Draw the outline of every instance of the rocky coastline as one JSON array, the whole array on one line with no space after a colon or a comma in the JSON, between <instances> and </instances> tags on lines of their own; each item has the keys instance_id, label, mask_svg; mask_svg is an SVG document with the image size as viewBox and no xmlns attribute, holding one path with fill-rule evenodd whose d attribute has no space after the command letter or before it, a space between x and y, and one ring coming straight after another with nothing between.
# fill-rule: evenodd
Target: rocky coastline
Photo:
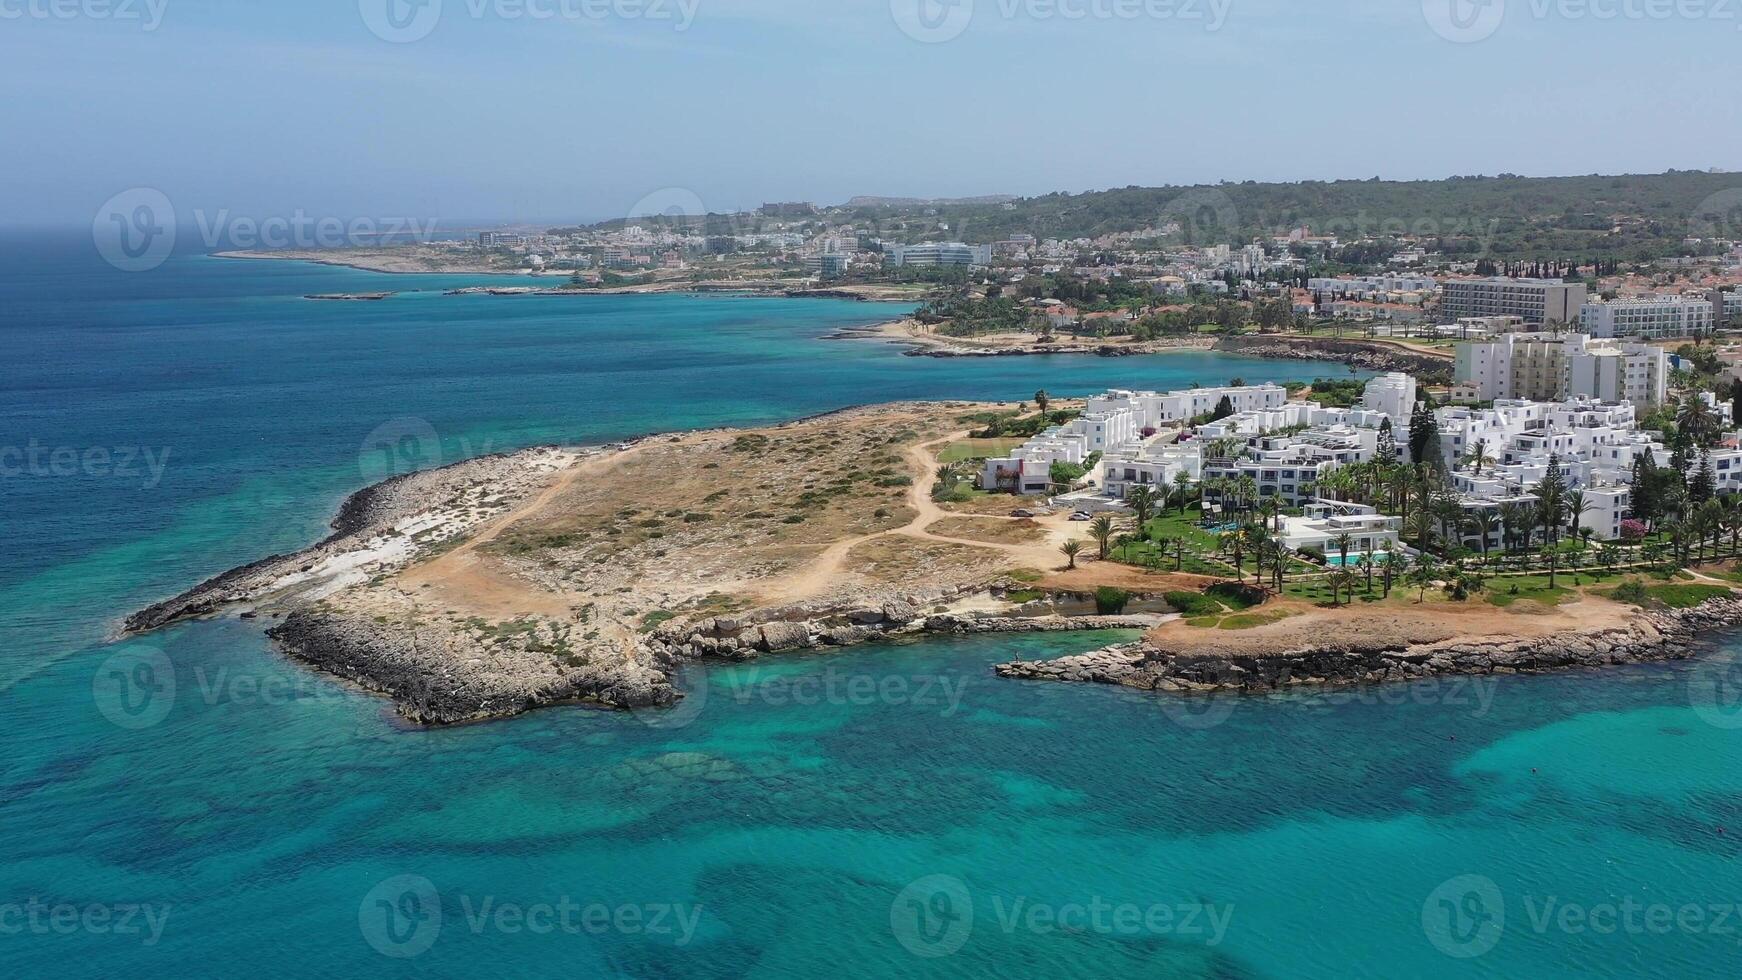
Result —
<instances>
[{"instance_id":1,"label":"rocky coastline","mask_svg":"<svg viewBox=\"0 0 1742 980\"><path fill-rule=\"evenodd\" d=\"M1453 675L1533 674L1690 658L1708 633L1742 624L1742 598L1714 598L1692 609L1644 612L1624 626L1568 632L1527 639L1476 638L1423 643L1367 638L1351 641L1305 639L1297 646L1260 653L1216 649L1213 639L1190 650L1165 650L1143 643L1122 644L1076 656L1042 661L1002 663L993 668L998 676L1019 679L1114 684L1138 689L1178 693L1212 692L1265 693L1298 688L1370 685Z\"/></svg>"},{"instance_id":2,"label":"rocky coastline","mask_svg":"<svg viewBox=\"0 0 1742 980\"><path fill-rule=\"evenodd\" d=\"M1277 359L1336 361L1357 369L1375 372L1404 372L1430 383L1449 382L1453 365L1449 357L1417 352L1381 342L1318 338L1285 337L1261 335L1223 337L1213 345L1215 350L1247 356Z\"/></svg>"},{"instance_id":3,"label":"rocky coastline","mask_svg":"<svg viewBox=\"0 0 1742 980\"><path fill-rule=\"evenodd\" d=\"M332 533L314 545L295 552L270 556L216 575L179 594L129 615L121 626L122 635L149 632L183 620L215 615L227 608L257 604L279 590L318 583L323 565L343 556L376 548L382 550L385 563L409 560L419 547L434 546L530 494L554 468L573 458L555 447L537 447L513 453L493 454L439 468L394 476L346 496L329 526ZM450 519L428 529L409 533L398 526L415 517L447 511Z\"/></svg>"}]
</instances>

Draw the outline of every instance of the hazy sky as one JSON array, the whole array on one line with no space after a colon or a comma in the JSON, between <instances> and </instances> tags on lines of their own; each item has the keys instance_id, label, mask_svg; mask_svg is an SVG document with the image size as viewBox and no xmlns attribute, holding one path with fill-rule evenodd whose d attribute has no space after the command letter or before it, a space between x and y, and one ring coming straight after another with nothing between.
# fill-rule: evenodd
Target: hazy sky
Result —
<instances>
[{"instance_id":1,"label":"hazy sky","mask_svg":"<svg viewBox=\"0 0 1742 980\"><path fill-rule=\"evenodd\" d=\"M86 222L110 196L139 186L162 190L178 209L255 215L533 221L621 216L645 195L676 186L718 211L775 200L839 201L856 194L947 196L1225 180L1662 171L1666 168L1742 167L1742 0L1366 0L774 0L420 0L155 0L0 0L0 223Z\"/></svg>"}]
</instances>

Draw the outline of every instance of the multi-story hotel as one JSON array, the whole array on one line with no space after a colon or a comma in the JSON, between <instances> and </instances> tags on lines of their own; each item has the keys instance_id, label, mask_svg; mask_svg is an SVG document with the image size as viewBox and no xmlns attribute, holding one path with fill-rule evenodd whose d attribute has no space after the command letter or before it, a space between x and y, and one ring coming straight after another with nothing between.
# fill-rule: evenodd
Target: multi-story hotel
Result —
<instances>
[{"instance_id":1,"label":"multi-story hotel","mask_svg":"<svg viewBox=\"0 0 1742 980\"><path fill-rule=\"evenodd\" d=\"M1519 316L1532 325L1550 322L1577 323L1587 295L1585 284L1548 279L1516 279L1498 278L1447 281L1443 284L1440 310L1442 323L1469 317Z\"/></svg>"},{"instance_id":2,"label":"multi-story hotel","mask_svg":"<svg viewBox=\"0 0 1742 980\"><path fill-rule=\"evenodd\" d=\"M1711 298L1680 296L1652 296L1588 302L1583 305L1580 316L1581 330L1595 337L1634 337L1650 339L1689 337L1708 333L1714 328L1716 311Z\"/></svg>"},{"instance_id":3,"label":"multi-story hotel","mask_svg":"<svg viewBox=\"0 0 1742 980\"><path fill-rule=\"evenodd\" d=\"M886 246L886 264L892 267L909 266L948 265L981 266L990 264L992 250L990 245L969 245L961 243L930 243L926 244Z\"/></svg>"},{"instance_id":4,"label":"multi-story hotel","mask_svg":"<svg viewBox=\"0 0 1742 980\"><path fill-rule=\"evenodd\" d=\"M1503 333L1489 341L1458 344L1453 379L1479 401L1518 399L1541 401L1580 396L1628 402L1642 409L1663 403L1667 395L1668 354L1660 348L1610 339L1595 341L1583 334Z\"/></svg>"}]
</instances>

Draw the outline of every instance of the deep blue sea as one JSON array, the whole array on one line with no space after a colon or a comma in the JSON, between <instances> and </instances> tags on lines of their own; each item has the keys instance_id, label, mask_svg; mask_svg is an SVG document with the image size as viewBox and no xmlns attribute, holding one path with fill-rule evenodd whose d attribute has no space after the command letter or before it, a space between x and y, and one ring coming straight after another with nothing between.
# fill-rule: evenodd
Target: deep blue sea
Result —
<instances>
[{"instance_id":1,"label":"deep blue sea","mask_svg":"<svg viewBox=\"0 0 1742 980\"><path fill-rule=\"evenodd\" d=\"M771 421L897 397L1027 400L1033 393L1307 378L1344 368L1186 353L1139 358L923 359L876 342L819 340L838 327L884 320L900 308L836 301L683 296L518 298L440 296L479 277L381 275L315 265L178 255L151 273L117 273L73 236L0 237L0 680L8 737L0 772L0 976L1098 977L1732 977L1742 959L1742 712L1729 643L1697 663L1345 693L1185 701L1109 688L1000 682L988 664L1095 648L1121 635L934 640L694 669L680 710L627 714L561 707L498 723L427 732L401 726L382 702L289 664L245 621L198 622L116 645L105 638L124 613L238 563L319 539L342 496L393 471L543 442L594 443L659 430ZM312 302L304 293L403 290L379 303Z\"/></svg>"}]
</instances>

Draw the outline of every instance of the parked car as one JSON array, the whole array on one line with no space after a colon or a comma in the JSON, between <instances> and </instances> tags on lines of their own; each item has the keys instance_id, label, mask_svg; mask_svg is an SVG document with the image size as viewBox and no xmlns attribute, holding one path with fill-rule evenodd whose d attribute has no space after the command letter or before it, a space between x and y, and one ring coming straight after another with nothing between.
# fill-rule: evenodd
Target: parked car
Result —
<instances>
[{"instance_id":1,"label":"parked car","mask_svg":"<svg viewBox=\"0 0 1742 980\"><path fill-rule=\"evenodd\" d=\"M1070 516L1069 520L1075 522L1084 522L1093 520L1091 515L1084 511L1077 511Z\"/></svg>"}]
</instances>

